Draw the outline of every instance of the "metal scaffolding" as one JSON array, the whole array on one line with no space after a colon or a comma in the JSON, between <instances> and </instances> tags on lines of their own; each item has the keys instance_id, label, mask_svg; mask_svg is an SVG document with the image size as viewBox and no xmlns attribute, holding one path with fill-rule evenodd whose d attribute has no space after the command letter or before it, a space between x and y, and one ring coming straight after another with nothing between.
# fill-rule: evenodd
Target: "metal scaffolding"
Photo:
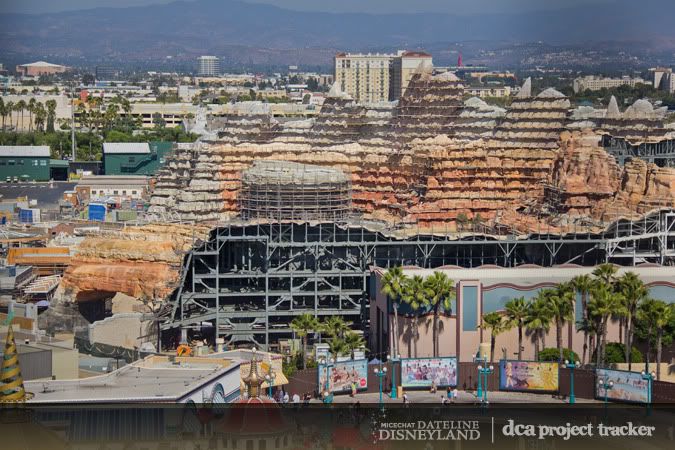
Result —
<instances>
[{"instance_id":1,"label":"metal scaffolding","mask_svg":"<svg viewBox=\"0 0 675 450\"><path fill-rule=\"evenodd\" d=\"M637 158L657 165L661 167L675 167L675 140L663 140L659 142L634 144L631 143L622 138L618 138L607 135L602 137L602 144L605 149L616 158L621 165L625 164L626 160L633 158Z\"/></svg>"},{"instance_id":2,"label":"metal scaffolding","mask_svg":"<svg viewBox=\"0 0 675 450\"><path fill-rule=\"evenodd\" d=\"M212 230L209 240L198 245L185 257L179 286L166 306L170 311L162 325L161 330L198 328L208 321L215 327L217 337L225 337L228 343L249 342L266 349L275 346L279 339L291 337L290 321L297 315L309 313L318 317L336 315L343 317L368 334L368 300L373 294L370 279L371 266L385 267L411 265L427 268L448 266L473 267L492 265L507 267L534 264L544 267L566 264L594 265L608 261L627 266L645 263L675 266L675 210L663 209L646 215L638 220L620 219L599 233L552 234L548 233L530 234L526 236L474 234L463 236L431 232L407 233L370 222L316 222L272 223L230 222Z\"/></svg>"}]
</instances>

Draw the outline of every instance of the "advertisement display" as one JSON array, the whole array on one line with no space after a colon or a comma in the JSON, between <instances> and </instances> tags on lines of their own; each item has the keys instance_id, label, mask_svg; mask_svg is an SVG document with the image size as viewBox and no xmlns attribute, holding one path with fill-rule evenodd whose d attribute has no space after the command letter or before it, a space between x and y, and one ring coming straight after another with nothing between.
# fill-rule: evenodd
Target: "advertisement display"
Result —
<instances>
[{"instance_id":1,"label":"advertisement display","mask_svg":"<svg viewBox=\"0 0 675 450\"><path fill-rule=\"evenodd\" d=\"M413 358L401 360L402 384L403 388L430 387L434 382L437 387L457 386L457 357L440 357L438 358Z\"/></svg>"},{"instance_id":2,"label":"advertisement display","mask_svg":"<svg viewBox=\"0 0 675 450\"><path fill-rule=\"evenodd\" d=\"M646 403L650 403L648 381L643 379L641 373L607 369L598 369L596 372L596 398L601 399L605 399L605 389L598 385L597 381L613 382L613 387L607 391L607 399L617 401Z\"/></svg>"},{"instance_id":3,"label":"advertisement display","mask_svg":"<svg viewBox=\"0 0 675 450\"><path fill-rule=\"evenodd\" d=\"M557 362L514 361L506 360L500 360L500 390L513 391L528 391L551 392L559 391L559 366Z\"/></svg>"},{"instance_id":4,"label":"advertisement display","mask_svg":"<svg viewBox=\"0 0 675 450\"><path fill-rule=\"evenodd\" d=\"M355 383L357 390L362 390L367 389L367 360L358 360L340 361L335 364L328 366L329 390L334 393L347 392L351 391L352 384ZM326 381L326 365L319 365L318 370L319 386L322 391L325 389Z\"/></svg>"}]
</instances>

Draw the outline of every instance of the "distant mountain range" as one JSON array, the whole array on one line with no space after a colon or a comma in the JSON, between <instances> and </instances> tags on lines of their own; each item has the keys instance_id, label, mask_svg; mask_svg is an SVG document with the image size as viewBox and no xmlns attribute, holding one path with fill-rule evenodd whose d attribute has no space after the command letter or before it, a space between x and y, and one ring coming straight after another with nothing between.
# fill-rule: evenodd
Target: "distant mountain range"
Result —
<instances>
[{"instance_id":1,"label":"distant mountain range","mask_svg":"<svg viewBox=\"0 0 675 450\"><path fill-rule=\"evenodd\" d=\"M675 0L617 0L613 6L593 6L550 12L470 15L466 16L447 14L339 14L293 11L267 5L255 4L234 0L199 0L195 2L178 1L163 5L123 8L102 8L70 12L35 15L0 14L0 57L27 55L58 59L89 58L121 60L149 60L170 57L187 60L201 54L214 54L242 62L258 59L269 60L290 55L302 59L304 55L311 55L312 62L323 61L338 49L365 51L396 48L416 48L432 43L484 40L488 41L570 43L625 40L648 42L675 47Z\"/></svg>"}]
</instances>

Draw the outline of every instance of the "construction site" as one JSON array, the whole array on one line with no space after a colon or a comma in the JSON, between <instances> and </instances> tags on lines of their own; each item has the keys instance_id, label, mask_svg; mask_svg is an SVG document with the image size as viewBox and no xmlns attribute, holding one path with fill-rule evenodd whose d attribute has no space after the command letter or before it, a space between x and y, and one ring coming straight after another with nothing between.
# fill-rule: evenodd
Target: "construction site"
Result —
<instances>
[{"instance_id":1,"label":"construction site","mask_svg":"<svg viewBox=\"0 0 675 450\"><path fill-rule=\"evenodd\" d=\"M556 267L589 266L609 262L624 266L675 265L675 128L664 121L667 111L641 99L621 112L614 98L605 109L573 108L568 98L553 88L534 93L528 79L506 108L465 96L462 81L450 72L436 74L419 70L398 103L358 104L334 85L319 113L314 118L295 120L248 112L207 119L206 133L197 143L176 145L153 181L149 210L140 223L87 236L77 247L63 270L54 297L62 305L93 304L131 298L119 312L135 314L144 331L132 344L139 347L146 342L168 350L195 338L213 345L222 339L229 348L256 346L268 350L280 350L294 335L289 324L297 315L342 316L370 339L370 303L376 295L373 270L403 265L424 268ZM675 280L663 280L669 300L675 299Z\"/></svg>"}]
</instances>

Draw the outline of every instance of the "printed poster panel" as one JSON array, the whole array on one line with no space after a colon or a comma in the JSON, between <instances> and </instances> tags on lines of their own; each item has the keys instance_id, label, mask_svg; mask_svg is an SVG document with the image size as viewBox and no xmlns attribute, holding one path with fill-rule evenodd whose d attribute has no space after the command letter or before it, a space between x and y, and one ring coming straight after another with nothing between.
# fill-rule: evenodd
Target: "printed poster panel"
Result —
<instances>
[{"instance_id":1,"label":"printed poster panel","mask_svg":"<svg viewBox=\"0 0 675 450\"><path fill-rule=\"evenodd\" d=\"M605 395L605 389L597 384L598 381L604 380L608 383L613 380L613 387L607 391L607 399L617 401L646 403L650 402L648 381L643 379L641 373L607 369L598 369L596 372L596 398L604 399Z\"/></svg>"},{"instance_id":2,"label":"printed poster panel","mask_svg":"<svg viewBox=\"0 0 675 450\"><path fill-rule=\"evenodd\" d=\"M457 357L441 357L439 358L414 358L401 360L402 380L402 385L404 388L427 387L431 387L434 381L437 387L457 386Z\"/></svg>"},{"instance_id":3,"label":"printed poster panel","mask_svg":"<svg viewBox=\"0 0 675 450\"><path fill-rule=\"evenodd\" d=\"M367 360L357 360L341 361L329 366L328 365L329 385L329 391L335 393L346 392L350 392L352 383L355 383L357 390L363 390L367 389ZM321 391L325 390L326 380L326 365L318 365L319 386Z\"/></svg>"},{"instance_id":4,"label":"printed poster panel","mask_svg":"<svg viewBox=\"0 0 675 450\"><path fill-rule=\"evenodd\" d=\"M559 366L557 362L514 361L502 360L500 363L500 390L511 391L529 391L554 392L559 390Z\"/></svg>"}]
</instances>

